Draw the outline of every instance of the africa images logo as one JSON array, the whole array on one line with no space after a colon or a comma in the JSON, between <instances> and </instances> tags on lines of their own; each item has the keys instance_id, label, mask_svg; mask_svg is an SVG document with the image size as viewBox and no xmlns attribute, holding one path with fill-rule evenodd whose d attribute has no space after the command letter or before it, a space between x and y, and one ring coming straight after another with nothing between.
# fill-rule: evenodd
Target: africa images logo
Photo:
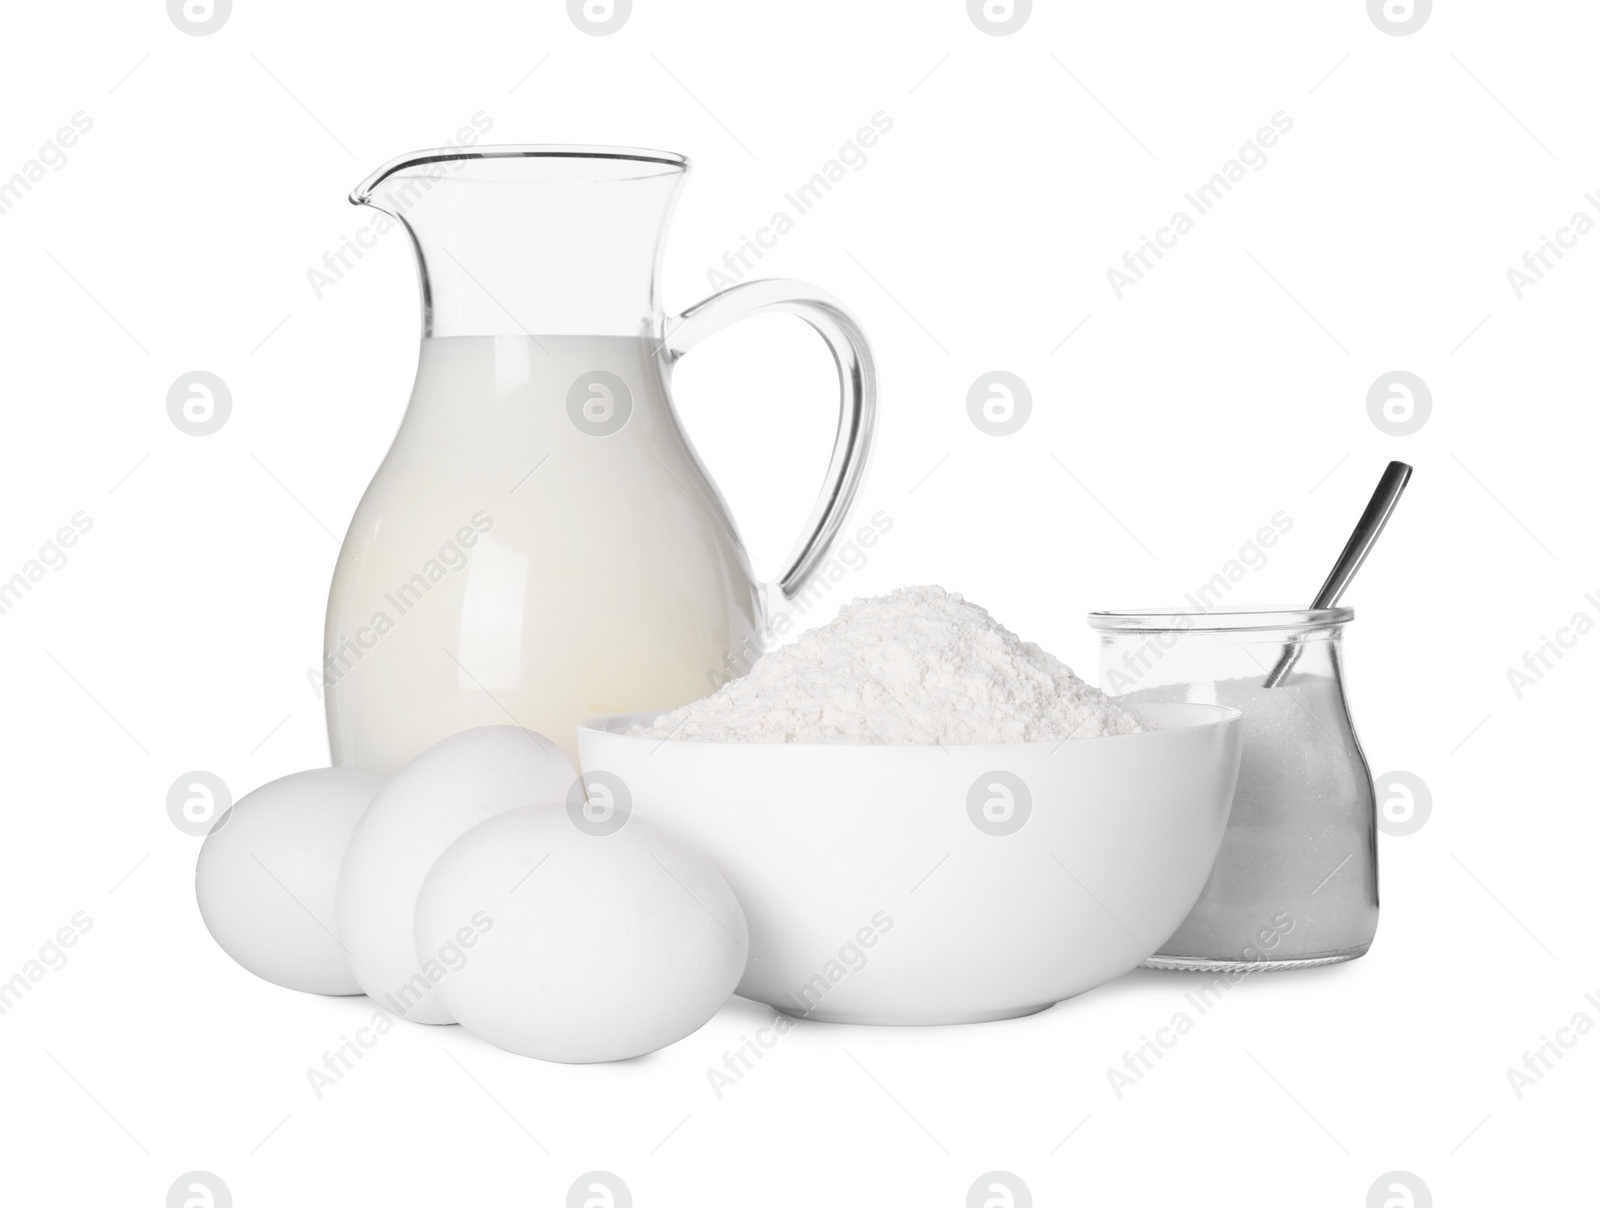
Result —
<instances>
[{"instance_id":1,"label":"africa images logo","mask_svg":"<svg viewBox=\"0 0 1600 1208\"><path fill-rule=\"evenodd\" d=\"M621 29L631 14L631 0L568 0L567 9L570 20L583 33L597 37L610 35Z\"/></svg>"},{"instance_id":2,"label":"africa images logo","mask_svg":"<svg viewBox=\"0 0 1600 1208\"><path fill-rule=\"evenodd\" d=\"M578 430L592 436L610 436L624 427L632 413L633 403L631 391L625 381L614 373L603 370L593 370L578 377L570 386L567 396L567 409L570 420Z\"/></svg>"}]
</instances>

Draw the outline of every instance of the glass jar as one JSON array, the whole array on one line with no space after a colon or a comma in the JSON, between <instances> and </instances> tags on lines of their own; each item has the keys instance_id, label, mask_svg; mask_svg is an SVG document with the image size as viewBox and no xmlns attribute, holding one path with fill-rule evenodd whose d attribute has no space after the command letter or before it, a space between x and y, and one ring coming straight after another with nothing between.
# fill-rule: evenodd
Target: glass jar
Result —
<instances>
[{"instance_id":1,"label":"glass jar","mask_svg":"<svg viewBox=\"0 0 1600 1208\"><path fill-rule=\"evenodd\" d=\"M1101 688L1136 710L1141 701L1190 701L1234 706L1243 712L1243 756L1232 810L1216 864L1194 908L1171 938L1144 963L1151 968L1230 971L1323 965L1359 957L1370 948L1378 916L1375 797L1369 769L1353 729L1343 684L1341 636L1354 611L1345 607L1316 610L1219 608L1206 610L1096 612L1088 620L1101 637Z\"/></svg>"}]
</instances>

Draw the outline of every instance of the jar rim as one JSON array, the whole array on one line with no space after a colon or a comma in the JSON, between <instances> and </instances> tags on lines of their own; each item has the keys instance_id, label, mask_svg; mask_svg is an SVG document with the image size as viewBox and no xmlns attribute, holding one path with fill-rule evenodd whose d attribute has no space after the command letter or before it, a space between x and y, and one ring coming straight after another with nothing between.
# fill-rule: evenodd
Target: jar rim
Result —
<instances>
[{"instance_id":1,"label":"jar rim","mask_svg":"<svg viewBox=\"0 0 1600 1208\"><path fill-rule=\"evenodd\" d=\"M1345 624L1354 618L1354 609L1346 607L1311 609L1282 606L1241 607L1206 609L1178 608L1103 610L1089 613L1087 619L1091 628L1102 631L1133 632L1155 632L1173 630L1204 632L1241 632L1267 630L1332 628Z\"/></svg>"}]
</instances>

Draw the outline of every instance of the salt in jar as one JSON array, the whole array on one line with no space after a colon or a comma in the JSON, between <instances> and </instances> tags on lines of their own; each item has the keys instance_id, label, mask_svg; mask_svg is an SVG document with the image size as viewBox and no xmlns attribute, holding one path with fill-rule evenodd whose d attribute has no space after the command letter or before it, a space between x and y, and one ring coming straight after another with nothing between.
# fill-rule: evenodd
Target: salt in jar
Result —
<instances>
[{"instance_id":1,"label":"salt in jar","mask_svg":"<svg viewBox=\"0 0 1600 1208\"><path fill-rule=\"evenodd\" d=\"M1145 963L1148 967L1191 970L1232 970L1305 967L1352 959L1367 952L1376 930L1378 912L1375 797L1370 772L1351 723L1343 681L1342 632L1355 614L1349 609L1221 609L1097 612L1088 619L1101 636L1101 688L1133 708L1144 702L1188 701L1232 706L1242 711L1243 752L1234 803L1217 860L1195 906L1176 932ZM1287 676L1274 688L1264 685L1284 657L1291 659Z\"/></svg>"}]
</instances>

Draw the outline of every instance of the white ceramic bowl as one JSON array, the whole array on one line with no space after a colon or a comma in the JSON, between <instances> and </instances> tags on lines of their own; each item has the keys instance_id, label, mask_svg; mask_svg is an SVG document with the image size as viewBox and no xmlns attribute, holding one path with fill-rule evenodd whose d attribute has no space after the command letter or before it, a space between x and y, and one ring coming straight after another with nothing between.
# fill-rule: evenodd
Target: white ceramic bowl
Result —
<instances>
[{"instance_id":1,"label":"white ceramic bowl","mask_svg":"<svg viewBox=\"0 0 1600 1208\"><path fill-rule=\"evenodd\" d=\"M750 961L736 992L793 1015L841 1023L938 1024L1002 1019L1036 1012L1134 969L1175 931L1198 897L1217 854L1231 805L1240 757L1239 710L1214 705L1165 704L1140 707L1155 732L1058 742L940 746L709 743L630 737L625 732L641 715L595 719L578 729L584 778L609 772L612 799L700 848L732 886L749 920Z\"/></svg>"}]
</instances>

